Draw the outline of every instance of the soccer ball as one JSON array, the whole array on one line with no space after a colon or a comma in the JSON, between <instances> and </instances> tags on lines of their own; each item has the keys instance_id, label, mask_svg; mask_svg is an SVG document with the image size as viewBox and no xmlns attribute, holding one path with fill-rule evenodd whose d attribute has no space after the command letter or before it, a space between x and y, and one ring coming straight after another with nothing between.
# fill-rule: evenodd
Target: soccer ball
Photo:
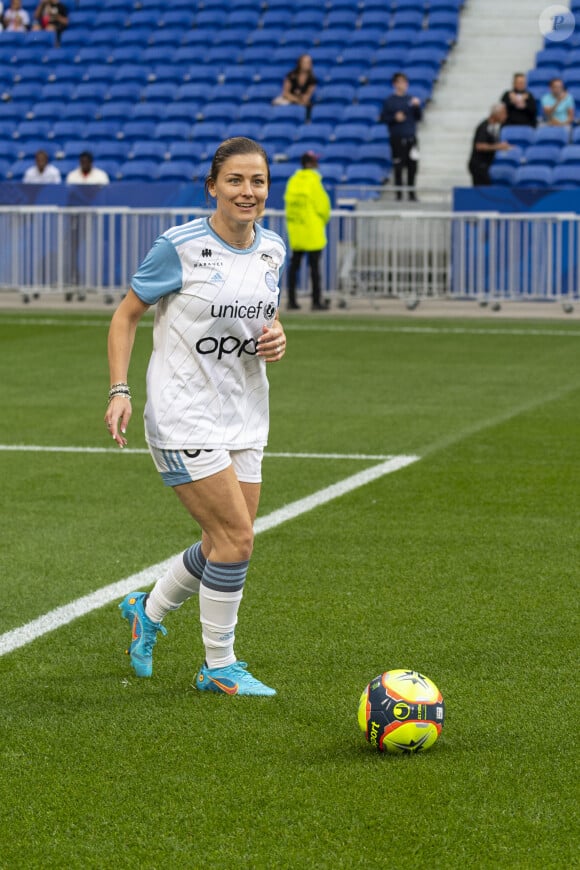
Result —
<instances>
[{"instance_id":1,"label":"soccer ball","mask_svg":"<svg viewBox=\"0 0 580 870\"><path fill-rule=\"evenodd\" d=\"M412 753L425 750L434 744L441 732L445 714L445 705L439 689L429 678L414 670L395 669L377 676L366 686L361 696L358 709L358 723L368 742L380 752L403 753Z\"/></svg>"}]
</instances>

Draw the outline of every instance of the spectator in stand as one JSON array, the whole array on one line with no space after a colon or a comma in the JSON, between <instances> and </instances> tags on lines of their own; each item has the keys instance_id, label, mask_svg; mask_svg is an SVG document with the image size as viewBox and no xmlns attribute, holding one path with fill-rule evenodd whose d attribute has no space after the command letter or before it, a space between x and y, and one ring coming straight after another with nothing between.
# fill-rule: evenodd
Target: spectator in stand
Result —
<instances>
[{"instance_id":1,"label":"spectator in stand","mask_svg":"<svg viewBox=\"0 0 580 870\"><path fill-rule=\"evenodd\" d=\"M27 31L30 27L31 22L29 13L22 8L22 0L11 0L10 5L3 18L3 22L5 30L11 32L18 32Z\"/></svg>"},{"instance_id":2,"label":"spectator in stand","mask_svg":"<svg viewBox=\"0 0 580 870\"><path fill-rule=\"evenodd\" d=\"M507 142L500 140L501 128L506 123L507 111L506 105L502 102L493 106L488 117L478 125L475 132L470 160L468 166L474 186L486 186L491 184L489 170L498 151L509 150L512 146Z\"/></svg>"},{"instance_id":3,"label":"spectator in stand","mask_svg":"<svg viewBox=\"0 0 580 870\"><path fill-rule=\"evenodd\" d=\"M35 155L35 164L27 169L23 178L23 183L38 184L58 184L62 181L60 172L57 167L49 162L49 157L46 151L42 150L38 150Z\"/></svg>"},{"instance_id":4,"label":"spectator in stand","mask_svg":"<svg viewBox=\"0 0 580 870\"><path fill-rule=\"evenodd\" d=\"M56 44L60 46L60 41L62 33L67 27L69 23L68 14L68 10L65 4L60 2L53 2L53 0L40 0L34 14L33 30L43 30L54 31L56 35Z\"/></svg>"},{"instance_id":5,"label":"spectator in stand","mask_svg":"<svg viewBox=\"0 0 580 870\"><path fill-rule=\"evenodd\" d=\"M284 79L282 93L273 100L273 105L282 105L295 104L304 106L306 111L306 120L310 120L312 108L312 100L317 83L313 68L312 56L304 54L299 57L295 68L288 73Z\"/></svg>"},{"instance_id":6,"label":"spectator in stand","mask_svg":"<svg viewBox=\"0 0 580 870\"><path fill-rule=\"evenodd\" d=\"M416 134L416 126L422 115L421 103L419 98L408 95L409 83L405 74L398 72L392 77L393 92L383 103L380 120L387 125L391 146L397 200L401 200L403 196L403 170L406 169L408 197L410 201L416 201L416 196L414 188L419 156Z\"/></svg>"},{"instance_id":7,"label":"spectator in stand","mask_svg":"<svg viewBox=\"0 0 580 870\"><path fill-rule=\"evenodd\" d=\"M301 161L302 168L297 170L288 180L284 196L287 231L292 252L288 276L288 310L301 308L296 299L296 282L303 254L306 254L309 263L312 289L312 310L327 310L321 298L320 257L327 243L326 226L330 218L331 203L318 170L318 155L311 151L302 154Z\"/></svg>"},{"instance_id":8,"label":"spectator in stand","mask_svg":"<svg viewBox=\"0 0 580 870\"><path fill-rule=\"evenodd\" d=\"M526 81L526 76L522 73L515 73L513 79L513 85L511 90L504 93L500 101L505 104L507 111L506 125L515 125L537 127L537 105L534 96L527 90Z\"/></svg>"},{"instance_id":9,"label":"spectator in stand","mask_svg":"<svg viewBox=\"0 0 580 870\"><path fill-rule=\"evenodd\" d=\"M93 156L90 152L86 151L80 154L79 159L79 167L69 172L66 178L66 183L70 185L106 185L110 183L109 176L105 171L93 166Z\"/></svg>"},{"instance_id":10,"label":"spectator in stand","mask_svg":"<svg viewBox=\"0 0 580 870\"><path fill-rule=\"evenodd\" d=\"M564 84L561 78L555 78L549 81L550 91L542 97L542 104L545 121L548 125L557 126L568 126L573 124L575 112L575 102L573 97L565 89Z\"/></svg>"}]
</instances>

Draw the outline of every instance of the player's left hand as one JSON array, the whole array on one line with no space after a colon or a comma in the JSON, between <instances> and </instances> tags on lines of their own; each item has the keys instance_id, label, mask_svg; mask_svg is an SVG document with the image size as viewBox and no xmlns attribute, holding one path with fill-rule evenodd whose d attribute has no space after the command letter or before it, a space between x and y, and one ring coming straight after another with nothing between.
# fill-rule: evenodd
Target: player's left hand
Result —
<instances>
[{"instance_id":1,"label":"player's left hand","mask_svg":"<svg viewBox=\"0 0 580 870\"><path fill-rule=\"evenodd\" d=\"M271 327L264 326L262 330L262 336L258 339L257 346L257 354L267 362L272 362L281 360L284 355L286 347L286 337L280 322L277 319Z\"/></svg>"}]
</instances>

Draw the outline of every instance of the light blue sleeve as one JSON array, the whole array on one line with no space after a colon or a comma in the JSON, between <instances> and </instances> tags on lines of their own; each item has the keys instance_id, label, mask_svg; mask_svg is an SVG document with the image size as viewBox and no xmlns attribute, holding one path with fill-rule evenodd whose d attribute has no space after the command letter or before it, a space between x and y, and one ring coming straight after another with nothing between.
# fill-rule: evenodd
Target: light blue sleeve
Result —
<instances>
[{"instance_id":1,"label":"light blue sleeve","mask_svg":"<svg viewBox=\"0 0 580 870\"><path fill-rule=\"evenodd\" d=\"M145 303L150 305L154 304L163 296L179 291L182 286L182 267L180 259L172 242L163 236L159 236L155 241L153 245L131 280L131 286L139 298Z\"/></svg>"}]
</instances>

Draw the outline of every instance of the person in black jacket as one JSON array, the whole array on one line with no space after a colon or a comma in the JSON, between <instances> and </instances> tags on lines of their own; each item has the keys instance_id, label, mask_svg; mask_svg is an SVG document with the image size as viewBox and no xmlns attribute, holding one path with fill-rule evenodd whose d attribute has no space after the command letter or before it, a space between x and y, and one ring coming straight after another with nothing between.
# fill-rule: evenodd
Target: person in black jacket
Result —
<instances>
[{"instance_id":1,"label":"person in black jacket","mask_svg":"<svg viewBox=\"0 0 580 870\"><path fill-rule=\"evenodd\" d=\"M421 103L419 98L408 95L409 83L407 78L403 73L399 72L392 77L393 92L384 102L379 119L387 125L391 146L397 199L402 200L403 176L403 170L406 169L409 200L416 201L416 196L414 188L419 156L416 134L416 126L422 115Z\"/></svg>"},{"instance_id":2,"label":"person in black jacket","mask_svg":"<svg viewBox=\"0 0 580 870\"><path fill-rule=\"evenodd\" d=\"M526 76L522 73L516 73L513 78L513 85L511 90L504 93L500 101L505 104L507 111L506 125L516 125L537 127L537 105L534 96L527 90L526 83Z\"/></svg>"},{"instance_id":3,"label":"person in black jacket","mask_svg":"<svg viewBox=\"0 0 580 870\"><path fill-rule=\"evenodd\" d=\"M491 184L489 170L494 160L497 151L508 150L512 147L507 141L501 141L501 127L506 123L507 111L504 103L498 103L492 107L489 116L476 127L468 168L472 178L473 186L485 186Z\"/></svg>"}]
</instances>

